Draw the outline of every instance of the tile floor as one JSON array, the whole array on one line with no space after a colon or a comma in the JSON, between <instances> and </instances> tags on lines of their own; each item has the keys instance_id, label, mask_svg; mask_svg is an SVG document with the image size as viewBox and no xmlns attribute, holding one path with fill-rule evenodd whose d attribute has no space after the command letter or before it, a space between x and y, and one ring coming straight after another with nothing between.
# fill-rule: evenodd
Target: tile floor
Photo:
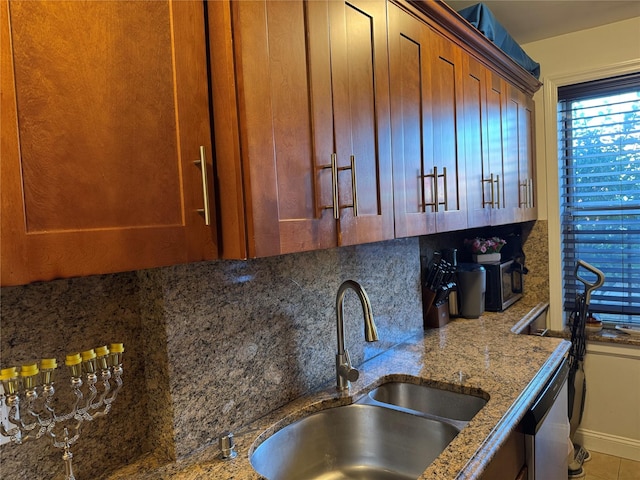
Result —
<instances>
[{"instance_id":1,"label":"tile floor","mask_svg":"<svg viewBox=\"0 0 640 480\"><path fill-rule=\"evenodd\" d=\"M592 459L583 465L586 475L585 480L640 480L640 462L619 458L614 456L591 451Z\"/></svg>"}]
</instances>

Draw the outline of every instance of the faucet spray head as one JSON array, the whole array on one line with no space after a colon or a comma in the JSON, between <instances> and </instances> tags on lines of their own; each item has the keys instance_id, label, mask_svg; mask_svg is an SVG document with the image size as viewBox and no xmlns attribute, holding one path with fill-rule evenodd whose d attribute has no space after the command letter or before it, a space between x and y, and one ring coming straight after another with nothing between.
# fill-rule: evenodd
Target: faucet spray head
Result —
<instances>
[{"instance_id":1,"label":"faucet spray head","mask_svg":"<svg viewBox=\"0 0 640 480\"><path fill-rule=\"evenodd\" d=\"M368 342L373 342L378 341L378 337L377 330L375 324L371 323L370 325L366 325L365 328L365 340Z\"/></svg>"},{"instance_id":2,"label":"faucet spray head","mask_svg":"<svg viewBox=\"0 0 640 480\"><path fill-rule=\"evenodd\" d=\"M364 330L365 340L368 342L373 342L378 341L378 334L371 307L368 297L365 291L363 289L363 294L367 301L363 303L364 319Z\"/></svg>"}]
</instances>

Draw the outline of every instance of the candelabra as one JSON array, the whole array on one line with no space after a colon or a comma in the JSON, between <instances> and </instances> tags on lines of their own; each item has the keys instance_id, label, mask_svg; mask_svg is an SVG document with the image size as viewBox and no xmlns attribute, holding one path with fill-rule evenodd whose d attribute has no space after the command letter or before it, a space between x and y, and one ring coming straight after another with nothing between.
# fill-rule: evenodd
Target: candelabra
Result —
<instances>
[{"instance_id":1,"label":"candelabra","mask_svg":"<svg viewBox=\"0 0 640 480\"><path fill-rule=\"evenodd\" d=\"M117 343L65 356L65 365L69 368L72 397L70 412L61 415L54 405L54 376L57 366L56 358L42 359L39 367L37 363L3 369L0 373L4 394L0 396L0 402L6 402L8 409L8 420L11 425L8 429L0 422L0 434L11 439L15 444L22 444L30 440L34 440L46 435L51 438L54 446L63 449L62 457L65 467L65 480L76 480L73 471L71 446L78 440L83 422L90 421L108 414L123 383L122 357L124 350L123 344Z\"/></svg>"}]
</instances>

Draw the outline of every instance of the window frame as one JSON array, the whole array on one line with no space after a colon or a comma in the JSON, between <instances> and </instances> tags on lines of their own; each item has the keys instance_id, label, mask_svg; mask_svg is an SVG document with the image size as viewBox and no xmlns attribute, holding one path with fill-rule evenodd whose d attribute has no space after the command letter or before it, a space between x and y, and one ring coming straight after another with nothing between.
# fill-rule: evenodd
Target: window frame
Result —
<instances>
[{"instance_id":1,"label":"window frame","mask_svg":"<svg viewBox=\"0 0 640 480\"><path fill-rule=\"evenodd\" d=\"M538 132L543 132L542 137L537 137L542 147L537 150L545 155L539 158L538 179L537 183L538 197L547 202L539 207L539 220L547 220L547 239L549 258L549 296L548 325L553 330L564 330L568 316L564 312L562 300L563 296L561 254L560 201L558 155L557 107L559 87L599 79L632 73L640 71L640 58L604 66L566 73L550 75L543 78L543 86L535 100L538 105L542 104L543 115L538 116Z\"/></svg>"},{"instance_id":2,"label":"window frame","mask_svg":"<svg viewBox=\"0 0 640 480\"><path fill-rule=\"evenodd\" d=\"M606 202L613 201L618 197L615 191L606 188L622 185L620 176L625 170L617 170L628 156L624 151L618 150L612 152L601 149L606 146L601 140L612 126L634 126L628 145L637 144L632 138L638 135L637 121L612 124L611 120L628 112L624 107L616 112L615 105L637 105L640 101L640 71L632 74L560 87L558 93L558 142L559 146L558 168L562 173L560 177L560 213L563 272L563 307L566 315L575 310L576 295L584 292L584 287L573 275L575 263L580 257L603 270L609 280L592 295L590 309L602 321L613 325L617 323L640 325L640 303L632 296L633 290L620 289L616 284L633 279L633 272L626 269L627 246L640 247L633 237L625 238L638 228L637 201L631 204L605 205L585 190L592 186ZM601 265L597 265L597 259L605 243L592 243L591 239L610 237L613 242L613 250L605 248L602 255L608 261ZM629 214L637 218L630 224L631 232L614 228L607 229L607 218L620 225L625 223L624 217ZM605 217L601 226L598 220L590 221L586 229L580 229L580 218ZM580 181L579 170L595 169L592 177L585 183ZM595 145L577 146L574 141L581 138L598 141ZM578 112L598 109L596 116L575 116ZM610 173L603 171L602 175L595 173L609 164L615 169ZM606 113L600 109L610 104L615 111ZM633 98L624 99L623 95L636 94ZM574 136L578 132L587 132L586 136ZM600 118L604 121L601 125L593 121ZM619 102L610 102L615 97L619 98ZM607 297L611 297L612 303L607 304ZM638 155L633 150L630 155Z\"/></svg>"}]
</instances>

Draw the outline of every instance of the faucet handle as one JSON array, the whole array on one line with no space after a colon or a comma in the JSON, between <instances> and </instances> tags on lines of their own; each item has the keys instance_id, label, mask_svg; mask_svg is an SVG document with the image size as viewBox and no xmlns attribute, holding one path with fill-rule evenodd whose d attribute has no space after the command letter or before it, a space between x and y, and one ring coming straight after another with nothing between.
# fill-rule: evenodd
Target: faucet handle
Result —
<instances>
[{"instance_id":1,"label":"faucet handle","mask_svg":"<svg viewBox=\"0 0 640 480\"><path fill-rule=\"evenodd\" d=\"M339 372L340 376L350 382L354 382L358 380L359 376L359 371L352 367L351 367L344 364L339 367Z\"/></svg>"},{"instance_id":2,"label":"faucet handle","mask_svg":"<svg viewBox=\"0 0 640 480\"><path fill-rule=\"evenodd\" d=\"M343 354L336 355L337 379L338 388L342 390L349 388L349 382L354 382L358 380L359 376L359 371L351 366L350 356L346 349Z\"/></svg>"}]
</instances>

